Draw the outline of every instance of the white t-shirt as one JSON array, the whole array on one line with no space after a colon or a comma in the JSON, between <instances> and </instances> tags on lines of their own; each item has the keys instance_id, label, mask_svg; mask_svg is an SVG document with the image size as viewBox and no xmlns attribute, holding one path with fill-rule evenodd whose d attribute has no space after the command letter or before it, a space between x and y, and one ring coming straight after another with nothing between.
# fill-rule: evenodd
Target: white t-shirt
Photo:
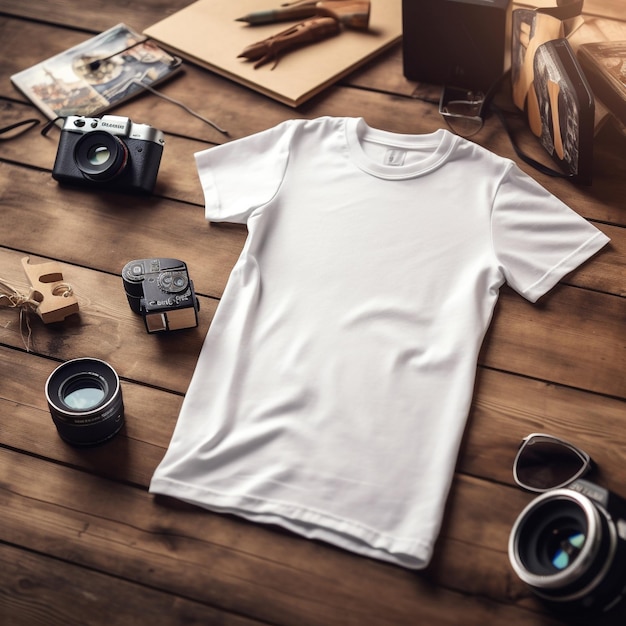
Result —
<instances>
[{"instance_id":1,"label":"white t-shirt","mask_svg":"<svg viewBox=\"0 0 626 626\"><path fill-rule=\"evenodd\" d=\"M292 120L255 135L196 154L208 220L247 223L248 239L231 275L204 344L168 450L152 479L150 489L200 506L282 526L307 537L323 540L354 552L417 569L428 565L439 529L472 396L478 353L503 282L533 302L607 242L607 237L506 160L443 129L427 135L401 135L372 129L360 118L328 118Z\"/></svg>"}]
</instances>

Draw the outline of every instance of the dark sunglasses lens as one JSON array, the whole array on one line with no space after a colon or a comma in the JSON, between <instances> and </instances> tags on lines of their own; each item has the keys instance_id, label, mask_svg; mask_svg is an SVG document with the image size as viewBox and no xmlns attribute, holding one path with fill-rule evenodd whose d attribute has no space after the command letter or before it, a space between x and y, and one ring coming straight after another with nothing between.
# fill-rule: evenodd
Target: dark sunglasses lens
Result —
<instances>
[{"instance_id":1,"label":"dark sunglasses lens","mask_svg":"<svg viewBox=\"0 0 626 626\"><path fill-rule=\"evenodd\" d=\"M529 442L519 454L516 467L517 478L523 485L535 490L547 490L568 483L584 469L585 461L577 452L566 445L556 442L552 442L545 440L539 440L535 442Z\"/></svg>"}]
</instances>

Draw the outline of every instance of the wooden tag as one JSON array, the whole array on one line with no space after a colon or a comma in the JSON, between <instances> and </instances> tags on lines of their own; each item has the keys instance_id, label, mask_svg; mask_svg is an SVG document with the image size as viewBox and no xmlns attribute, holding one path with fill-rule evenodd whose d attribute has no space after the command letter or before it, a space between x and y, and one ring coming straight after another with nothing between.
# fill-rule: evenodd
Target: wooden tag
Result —
<instances>
[{"instance_id":1,"label":"wooden tag","mask_svg":"<svg viewBox=\"0 0 626 626\"><path fill-rule=\"evenodd\" d=\"M24 257L21 263L31 285L30 298L38 303L37 312L45 324L60 321L79 310L78 302L69 285L63 282L63 277L59 263L52 261L33 265L29 265L29 257Z\"/></svg>"}]
</instances>

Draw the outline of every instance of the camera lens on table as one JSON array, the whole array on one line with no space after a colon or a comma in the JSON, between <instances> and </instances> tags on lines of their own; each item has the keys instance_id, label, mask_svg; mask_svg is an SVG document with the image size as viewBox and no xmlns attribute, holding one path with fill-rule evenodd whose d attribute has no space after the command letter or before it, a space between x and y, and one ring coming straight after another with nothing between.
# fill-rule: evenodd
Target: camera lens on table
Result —
<instances>
[{"instance_id":1,"label":"camera lens on table","mask_svg":"<svg viewBox=\"0 0 626 626\"><path fill-rule=\"evenodd\" d=\"M72 445L85 446L100 444L112 438L122 428L124 421L124 407L119 377L113 368L106 362L91 358L81 358L66 362L55 369L46 382L45 391L50 412L60 437Z\"/></svg>"},{"instance_id":2,"label":"camera lens on table","mask_svg":"<svg viewBox=\"0 0 626 626\"><path fill-rule=\"evenodd\" d=\"M625 502L614 494L585 481L577 481L588 486L589 495L570 488L556 489L545 493L533 500L519 515L510 534L509 545L509 559L514 570L521 580L530 586L533 592L556 608L565 611L604 611L620 601L626 591L626 541L623 515ZM609 504L606 508L600 503L604 499Z\"/></svg>"}]
</instances>

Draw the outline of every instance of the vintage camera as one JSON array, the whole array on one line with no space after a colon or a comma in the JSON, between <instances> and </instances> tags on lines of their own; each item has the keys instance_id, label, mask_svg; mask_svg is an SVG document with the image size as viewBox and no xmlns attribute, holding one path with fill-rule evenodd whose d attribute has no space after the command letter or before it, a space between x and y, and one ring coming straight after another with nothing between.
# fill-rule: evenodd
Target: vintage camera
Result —
<instances>
[{"instance_id":1,"label":"vintage camera","mask_svg":"<svg viewBox=\"0 0 626 626\"><path fill-rule=\"evenodd\" d=\"M163 150L164 140L162 131L145 124L136 124L126 117L106 115L101 118L91 118L80 116L69 116L65 121L62 129L52 175L55 180L65 183L104 187L110 190L145 193L151 193L155 184Z\"/></svg>"},{"instance_id":2,"label":"vintage camera","mask_svg":"<svg viewBox=\"0 0 626 626\"><path fill-rule=\"evenodd\" d=\"M198 323L199 302L195 294L193 283L189 276L186 264L180 260L168 258L154 258L129 261L122 270L122 280L130 307L136 313L143 315L147 332L151 333L196 327Z\"/></svg>"},{"instance_id":3,"label":"vintage camera","mask_svg":"<svg viewBox=\"0 0 626 626\"><path fill-rule=\"evenodd\" d=\"M610 491L588 481L580 479L565 488L560 488L545 492L529 503L516 520L509 538L509 558L515 572L533 591L554 609L585 619L591 615L614 609L626 593L626 501Z\"/></svg>"}]
</instances>

